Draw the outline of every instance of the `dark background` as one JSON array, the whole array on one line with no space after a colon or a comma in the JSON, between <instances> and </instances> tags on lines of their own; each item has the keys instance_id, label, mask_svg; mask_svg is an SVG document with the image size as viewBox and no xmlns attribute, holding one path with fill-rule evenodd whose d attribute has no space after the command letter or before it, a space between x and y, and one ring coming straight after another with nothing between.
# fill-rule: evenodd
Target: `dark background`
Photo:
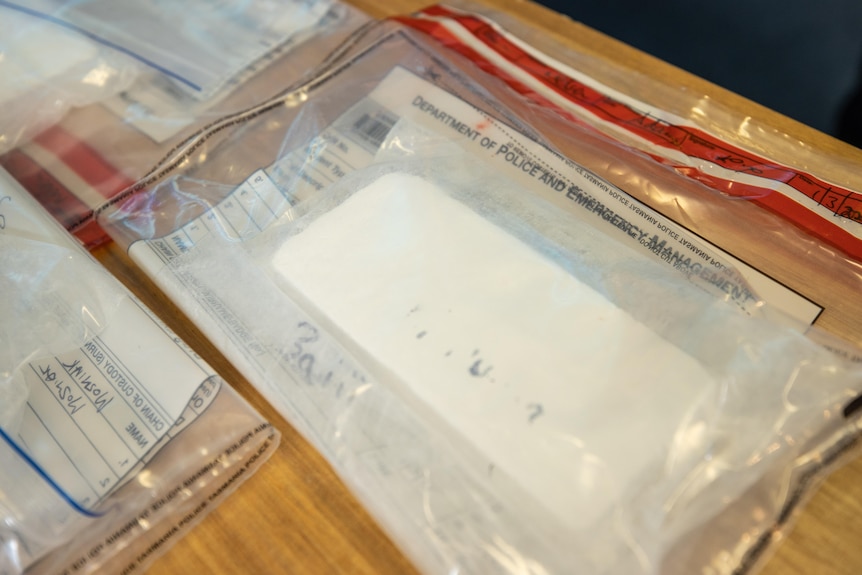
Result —
<instances>
[{"instance_id":1,"label":"dark background","mask_svg":"<svg viewBox=\"0 0 862 575\"><path fill-rule=\"evenodd\" d=\"M862 0L663 0L659 2L628 0L575 0L569 1L539 0L542 4L600 31L817 129L862 147Z\"/></svg>"}]
</instances>

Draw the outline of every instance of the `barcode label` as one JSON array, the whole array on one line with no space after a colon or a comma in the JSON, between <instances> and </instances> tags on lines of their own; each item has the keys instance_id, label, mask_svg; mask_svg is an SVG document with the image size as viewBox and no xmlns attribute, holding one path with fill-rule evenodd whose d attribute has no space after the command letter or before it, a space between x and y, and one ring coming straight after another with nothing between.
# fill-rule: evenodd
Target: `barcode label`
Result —
<instances>
[{"instance_id":1,"label":"barcode label","mask_svg":"<svg viewBox=\"0 0 862 575\"><path fill-rule=\"evenodd\" d=\"M398 119L397 117L382 111L372 114L364 113L360 116L353 125L353 134L359 137L361 144L372 153L376 152L382 145L390 131L394 126Z\"/></svg>"}]
</instances>

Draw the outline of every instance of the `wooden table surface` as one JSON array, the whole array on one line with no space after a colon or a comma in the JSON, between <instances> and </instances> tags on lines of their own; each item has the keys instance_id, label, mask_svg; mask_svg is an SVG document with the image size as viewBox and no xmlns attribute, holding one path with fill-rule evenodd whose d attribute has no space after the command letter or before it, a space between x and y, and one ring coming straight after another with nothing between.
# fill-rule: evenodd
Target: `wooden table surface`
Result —
<instances>
[{"instance_id":1,"label":"wooden table surface","mask_svg":"<svg viewBox=\"0 0 862 575\"><path fill-rule=\"evenodd\" d=\"M98 250L95 255L124 281L283 433L280 446L266 465L164 555L148 571L153 575L197 573L227 574L312 573L406 574L416 571L339 480L323 458L292 428L174 307L164 300L146 279L139 274L115 245ZM856 575L862 572L862 459L855 459L833 473L812 498L799 517L795 527L764 568L765 575L815 574ZM546 31L550 37L599 57L704 94L734 110L740 110L833 157L860 161L860 151L633 49L548 10L527 2L485 0L486 4L523 19ZM385 9L370 1L357 0L353 3L375 17L414 11L427 3L407 0L387 2ZM862 342L862 328L854 339Z\"/></svg>"}]
</instances>

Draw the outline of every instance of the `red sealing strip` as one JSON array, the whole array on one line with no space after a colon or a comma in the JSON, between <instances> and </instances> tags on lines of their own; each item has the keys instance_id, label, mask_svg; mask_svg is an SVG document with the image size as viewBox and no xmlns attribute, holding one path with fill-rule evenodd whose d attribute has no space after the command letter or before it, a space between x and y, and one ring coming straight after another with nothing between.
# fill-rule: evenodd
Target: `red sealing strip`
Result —
<instances>
[{"instance_id":1,"label":"red sealing strip","mask_svg":"<svg viewBox=\"0 0 862 575\"><path fill-rule=\"evenodd\" d=\"M35 136L34 141L44 148L52 153L104 198L109 199L127 187L131 186L134 182L125 176L91 147L81 140L58 125L56 125Z\"/></svg>"},{"instance_id":2,"label":"red sealing strip","mask_svg":"<svg viewBox=\"0 0 862 575\"><path fill-rule=\"evenodd\" d=\"M0 164L43 206L67 229L91 215L92 210L49 172L43 168L27 155L19 150L13 150L0 158ZM89 250L111 240L94 219L74 231L76 236Z\"/></svg>"},{"instance_id":3,"label":"red sealing strip","mask_svg":"<svg viewBox=\"0 0 862 575\"><path fill-rule=\"evenodd\" d=\"M490 24L475 16L454 12L440 5L424 9L420 14L451 19L467 30L479 41L556 93L601 119L624 129L659 147L676 150L692 158L708 161L734 172L753 175L785 184L813 200L839 217L862 223L862 194L831 185L809 174L780 165L735 147L697 128L671 124L641 112L568 76L540 61L512 42ZM862 240L783 194L767 188L720 178L656 155L650 156L679 172L725 194L745 198L782 217L858 260L862 260ZM465 44L447 29L435 21L414 17L398 17L393 19L429 35L447 47L465 56L483 70L502 79L516 92L581 124L570 114L518 80Z\"/></svg>"}]
</instances>

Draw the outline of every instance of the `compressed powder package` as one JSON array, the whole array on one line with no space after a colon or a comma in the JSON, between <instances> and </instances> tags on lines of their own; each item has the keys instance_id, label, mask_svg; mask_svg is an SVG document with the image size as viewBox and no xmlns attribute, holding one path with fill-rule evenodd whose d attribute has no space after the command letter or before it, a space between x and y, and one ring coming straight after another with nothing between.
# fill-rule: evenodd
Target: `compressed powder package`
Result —
<instances>
[{"instance_id":1,"label":"compressed powder package","mask_svg":"<svg viewBox=\"0 0 862 575\"><path fill-rule=\"evenodd\" d=\"M671 440L678 420L710 383L710 377L698 363L546 257L458 202L432 183L413 175L389 174L360 190L285 243L274 257L274 266L299 293L409 389L500 468L573 528L587 528L609 512L613 504L658 463L664 446ZM630 410L635 401L641 415L624 430L602 415Z\"/></svg>"}]
</instances>

